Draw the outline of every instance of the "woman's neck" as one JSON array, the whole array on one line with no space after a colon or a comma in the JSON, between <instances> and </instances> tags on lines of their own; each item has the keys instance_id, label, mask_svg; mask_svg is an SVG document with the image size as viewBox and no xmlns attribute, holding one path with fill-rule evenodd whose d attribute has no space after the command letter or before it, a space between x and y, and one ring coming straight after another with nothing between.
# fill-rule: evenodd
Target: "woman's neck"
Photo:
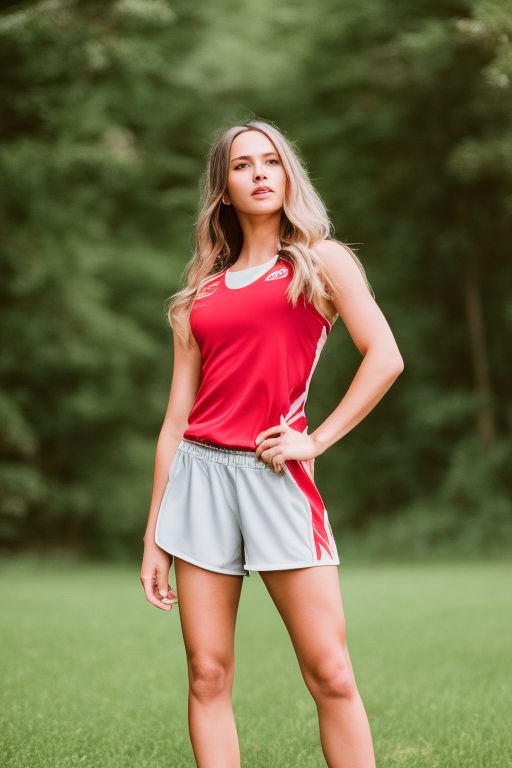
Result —
<instances>
[{"instance_id":1,"label":"woman's neck","mask_svg":"<svg viewBox=\"0 0 512 768\"><path fill-rule=\"evenodd\" d=\"M273 218L264 222L261 221L257 222L245 220L242 215L241 225L243 234L243 242L241 250L236 263L240 269L245 268L255 267L267 261L277 254L280 249L279 231Z\"/></svg>"}]
</instances>

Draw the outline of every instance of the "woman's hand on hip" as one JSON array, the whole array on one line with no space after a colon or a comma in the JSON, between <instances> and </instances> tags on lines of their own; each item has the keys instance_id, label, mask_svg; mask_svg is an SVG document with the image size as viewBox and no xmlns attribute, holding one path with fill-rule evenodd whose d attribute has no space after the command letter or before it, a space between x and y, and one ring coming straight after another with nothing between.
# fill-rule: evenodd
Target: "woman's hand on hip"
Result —
<instances>
[{"instance_id":1,"label":"woman's hand on hip","mask_svg":"<svg viewBox=\"0 0 512 768\"><path fill-rule=\"evenodd\" d=\"M165 611L169 612L174 604L178 602L178 598L176 593L169 583L169 573L172 562L172 555L170 555L160 548L157 544L144 543L144 553L140 575L140 579L148 602Z\"/></svg>"},{"instance_id":2,"label":"woman's hand on hip","mask_svg":"<svg viewBox=\"0 0 512 768\"><path fill-rule=\"evenodd\" d=\"M287 459L308 460L315 458L318 453L318 449L311 436L292 428L281 414L280 424L262 431L256 438L256 456L260 458L277 473L281 472Z\"/></svg>"}]
</instances>

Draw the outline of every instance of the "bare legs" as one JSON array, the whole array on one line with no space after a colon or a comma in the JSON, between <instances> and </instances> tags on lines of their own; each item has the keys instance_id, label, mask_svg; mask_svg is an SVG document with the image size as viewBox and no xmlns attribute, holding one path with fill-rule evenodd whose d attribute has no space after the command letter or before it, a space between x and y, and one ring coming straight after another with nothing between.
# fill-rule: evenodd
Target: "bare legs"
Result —
<instances>
[{"instance_id":1,"label":"bare legs","mask_svg":"<svg viewBox=\"0 0 512 768\"><path fill-rule=\"evenodd\" d=\"M187 655L189 682L188 717L190 737L198 768L240 768L240 755L238 738L231 703L231 696L234 674L234 632L243 576L224 575L203 569L174 557L181 626Z\"/></svg>"},{"instance_id":2,"label":"bare legs","mask_svg":"<svg viewBox=\"0 0 512 768\"><path fill-rule=\"evenodd\" d=\"M259 572L289 632L304 680L315 701L317 707L322 747L328 768L374 768L375 761L368 719L354 679L354 675L346 643L346 630L337 567L326 565L291 570Z\"/></svg>"},{"instance_id":3,"label":"bare legs","mask_svg":"<svg viewBox=\"0 0 512 768\"><path fill-rule=\"evenodd\" d=\"M345 624L337 567L331 565L288 570L260 572L265 585L286 625L306 684L317 706L322 747L328 768L374 768L375 762L369 724L355 681L346 643ZM189 699L188 708L190 736L198 768L240 768L239 743L231 703L231 696L234 674L234 632L243 577L225 575L205 570L175 557L175 568L181 624L187 656L189 679Z\"/></svg>"}]
</instances>

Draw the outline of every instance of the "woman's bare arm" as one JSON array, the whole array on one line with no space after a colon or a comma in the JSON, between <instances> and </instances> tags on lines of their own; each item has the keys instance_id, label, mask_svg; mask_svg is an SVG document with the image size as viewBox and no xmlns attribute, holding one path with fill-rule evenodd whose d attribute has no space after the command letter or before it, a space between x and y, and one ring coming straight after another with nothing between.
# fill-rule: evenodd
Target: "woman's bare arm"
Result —
<instances>
[{"instance_id":1,"label":"woman's bare arm","mask_svg":"<svg viewBox=\"0 0 512 768\"><path fill-rule=\"evenodd\" d=\"M324 240L315 250L333 282L332 300L354 343L362 355L363 359L346 393L334 411L310 434L320 454L355 427L377 404L404 368L404 363L391 330L386 319L369 291L359 268L347 250L336 241Z\"/></svg>"},{"instance_id":2,"label":"woman's bare arm","mask_svg":"<svg viewBox=\"0 0 512 768\"><path fill-rule=\"evenodd\" d=\"M330 302L346 325L352 339L364 358L359 367L346 393L334 411L310 434L302 433L287 424L282 415L280 424L275 424L262 431L256 438L256 455L277 472L281 472L286 459L312 460L346 434L366 416L383 396L403 369L404 364L391 330L382 312L371 295L358 265L345 247L336 241L325 240L315 246L315 250L333 284Z\"/></svg>"},{"instance_id":3,"label":"woman's bare arm","mask_svg":"<svg viewBox=\"0 0 512 768\"><path fill-rule=\"evenodd\" d=\"M140 579L148 602L165 611L170 611L176 598L174 590L168 584L170 568L172 564L172 556L159 547L155 541L155 529L160 506L168 479L169 468L174 457L179 443L188 424L188 418L196 397L200 379L200 352L192 336L190 347L186 347L174 333L174 357L172 381L168 405L157 443L155 458L153 485L150 507L146 529L143 537L144 551L140 575Z\"/></svg>"},{"instance_id":4,"label":"woman's bare arm","mask_svg":"<svg viewBox=\"0 0 512 768\"><path fill-rule=\"evenodd\" d=\"M154 469L153 486L148 520L143 539L145 543L154 544L154 538L157 516L167 481L169 468L183 433L188 425L188 417L193 406L199 385L201 363L199 348L192 336L191 345L188 349L175 333L174 335L174 357L172 381L167 408L156 446Z\"/></svg>"}]
</instances>

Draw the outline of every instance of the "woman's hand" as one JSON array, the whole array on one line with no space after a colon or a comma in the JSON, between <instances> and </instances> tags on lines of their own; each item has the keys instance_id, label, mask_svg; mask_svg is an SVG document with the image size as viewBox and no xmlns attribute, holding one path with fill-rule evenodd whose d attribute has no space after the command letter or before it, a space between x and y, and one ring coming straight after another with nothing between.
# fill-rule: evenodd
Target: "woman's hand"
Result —
<instances>
[{"instance_id":1,"label":"woman's hand","mask_svg":"<svg viewBox=\"0 0 512 768\"><path fill-rule=\"evenodd\" d=\"M257 445L256 456L260 458L277 473L281 472L287 459L309 460L315 458L318 453L318 449L311 436L291 428L281 414L280 425L268 428L260 433L255 440ZM280 434L276 437L270 437L276 433Z\"/></svg>"},{"instance_id":2,"label":"woman's hand","mask_svg":"<svg viewBox=\"0 0 512 768\"><path fill-rule=\"evenodd\" d=\"M176 593L169 583L169 573L172 563L172 556L167 553L155 544L145 543L143 559L140 576L140 580L144 589L146 598L150 603L163 610L168 612L172 609L172 605L178 602Z\"/></svg>"}]
</instances>

